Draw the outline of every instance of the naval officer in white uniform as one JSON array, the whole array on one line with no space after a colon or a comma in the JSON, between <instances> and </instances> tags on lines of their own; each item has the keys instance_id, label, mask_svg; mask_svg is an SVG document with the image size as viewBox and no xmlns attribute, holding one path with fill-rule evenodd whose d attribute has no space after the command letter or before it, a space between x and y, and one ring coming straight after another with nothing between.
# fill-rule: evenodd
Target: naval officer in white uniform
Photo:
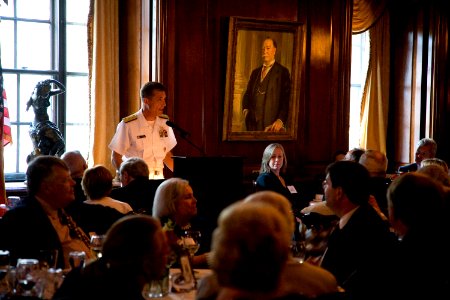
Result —
<instances>
[{"instance_id":1,"label":"naval officer in white uniform","mask_svg":"<svg viewBox=\"0 0 450 300\"><path fill-rule=\"evenodd\" d=\"M112 152L111 159L113 165L118 171L123 160L132 157L138 157L143 159L148 165L150 172L150 179L164 179L163 172L164 164L171 170L173 170L173 162L171 150L174 148L177 142L173 130L166 123L168 117L162 113L166 105L166 90L165 86L157 82L148 82L142 87L140 92L141 102L141 109L137 112L124 118L118 125L115 133L109 145Z\"/></svg>"}]
</instances>

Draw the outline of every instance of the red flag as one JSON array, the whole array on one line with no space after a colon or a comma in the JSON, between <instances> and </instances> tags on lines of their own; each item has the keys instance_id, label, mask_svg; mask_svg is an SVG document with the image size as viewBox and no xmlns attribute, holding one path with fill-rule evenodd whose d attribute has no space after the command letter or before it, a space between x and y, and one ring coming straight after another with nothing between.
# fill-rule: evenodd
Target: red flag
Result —
<instances>
[{"instance_id":1,"label":"red flag","mask_svg":"<svg viewBox=\"0 0 450 300\"><path fill-rule=\"evenodd\" d=\"M2 137L3 142L3 146L5 146L10 143L12 142L11 128L9 115L9 111L7 105L7 99L5 90L3 89L2 93L3 103L3 139ZM1 107L0 110L1 112Z\"/></svg>"},{"instance_id":2,"label":"red flag","mask_svg":"<svg viewBox=\"0 0 450 300\"><path fill-rule=\"evenodd\" d=\"M6 204L6 192L4 176L4 151L3 147L12 141L11 136L11 129L10 125L9 112L6 106L6 94L3 88L3 71L1 65L1 59L0 62L0 141L1 139L0 146L0 204Z\"/></svg>"}]
</instances>

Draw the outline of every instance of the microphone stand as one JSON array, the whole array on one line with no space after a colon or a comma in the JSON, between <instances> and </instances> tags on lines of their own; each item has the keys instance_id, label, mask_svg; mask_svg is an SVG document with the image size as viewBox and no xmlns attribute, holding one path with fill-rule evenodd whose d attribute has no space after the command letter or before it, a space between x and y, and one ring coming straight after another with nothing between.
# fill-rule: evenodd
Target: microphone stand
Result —
<instances>
[{"instance_id":1,"label":"microphone stand","mask_svg":"<svg viewBox=\"0 0 450 300\"><path fill-rule=\"evenodd\" d=\"M191 141L188 137L190 134L188 132L179 130L180 129L176 128L179 133L180 136L192 146L199 151L202 155L202 156L206 156L206 153L197 145Z\"/></svg>"}]
</instances>

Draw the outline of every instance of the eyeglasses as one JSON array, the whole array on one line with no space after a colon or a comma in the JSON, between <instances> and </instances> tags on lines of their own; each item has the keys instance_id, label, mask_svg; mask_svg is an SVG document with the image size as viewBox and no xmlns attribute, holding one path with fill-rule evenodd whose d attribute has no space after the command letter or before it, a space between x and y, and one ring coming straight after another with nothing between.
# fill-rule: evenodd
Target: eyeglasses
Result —
<instances>
[{"instance_id":1,"label":"eyeglasses","mask_svg":"<svg viewBox=\"0 0 450 300\"><path fill-rule=\"evenodd\" d=\"M426 156L427 155L431 154L431 152L429 151L416 151L416 155Z\"/></svg>"}]
</instances>

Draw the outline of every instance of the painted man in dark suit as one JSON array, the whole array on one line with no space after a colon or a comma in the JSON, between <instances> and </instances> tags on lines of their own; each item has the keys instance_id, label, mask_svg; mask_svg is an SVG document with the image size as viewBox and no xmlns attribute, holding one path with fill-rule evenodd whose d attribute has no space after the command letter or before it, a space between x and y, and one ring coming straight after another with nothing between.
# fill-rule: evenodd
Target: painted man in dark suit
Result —
<instances>
[{"instance_id":1,"label":"painted man in dark suit","mask_svg":"<svg viewBox=\"0 0 450 300\"><path fill-rule=\"evenodd\" d=\"M275 40L271 38L266 38L263 43L262 48L262 53L263 65L252 71L245 94L243 98L243 112L247 131L255 131L278 132L286 130L286 125L288 116L291 87L290 73L288 69L275 61L275 56L277 48L277 44Z\"/></svg>"}]
</instances>

